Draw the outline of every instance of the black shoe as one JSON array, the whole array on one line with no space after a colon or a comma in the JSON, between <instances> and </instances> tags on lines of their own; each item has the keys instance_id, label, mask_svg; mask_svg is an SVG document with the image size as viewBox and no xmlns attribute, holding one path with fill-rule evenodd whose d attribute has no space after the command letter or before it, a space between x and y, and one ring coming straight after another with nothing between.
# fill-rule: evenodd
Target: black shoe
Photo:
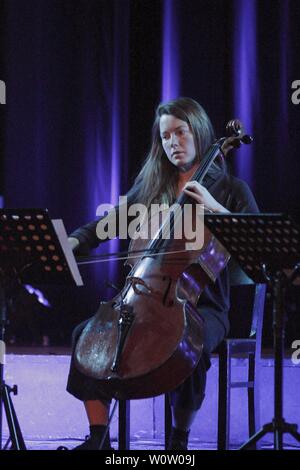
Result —
<instances>
[{"instance_id":1,"label":"black shoe","mask_svg":"<svg viewBox=\"0 0 300 470\"><path fill-rule=\"evenodd\" d=\"M100 450L100 444L98 440L93 440L90 436L86 436L85 441L81 444L71 449L70 449L65 446L60 446L56 449L60 451L70 450L74 451L79 450ZM115 450L110 446L104 446L105 442L101 450Z\"/></svg>"},{"instance_id":2,"label":"black shoe","mask_svg":"<svg viewBox=\"0 0 300 470\"><path fill-rule=\"evenodd\" d=\"M100 449L101 440L93 438L90 436L86 436L85 441L81 444L73 448L72 451L83 450L113 450L115 449L111 447L110 443L107 442L107 438L105 438L102 448Z\"/></svg>"},{"instance_id":3,"label":"black shoe","mask_svg":"<svg viewBox=\"0 0 300 470\"><path fill-rule=\"evenodd\" d=\"M71 449L65 446L59 446L56 450L62 451L69 450L73 451L82 450L100 450L100 445L99 440L92 439L90 436L85 436L85 441L81 444ZM105 445L104 447L105 441L101 450L114 450L111 446L107 447Z\"/></svg>"},{"instance_id":4,"label":"black shoe","mask_svg":"<svg viewBox=\"0 0 300 470\"><path fill-rule=\"evenodd\" d=\"M90 425L90 435L85 437L85 441L71 450L115 450L111 446L110 436L110 432L109 428L105 425ZM103 439L104 436L104 441Z\"/></svg>"},{"instance_id":5,"label":"black shoe","mask_svg":"<svg viewBox=\"0 0 300 470\"><path fill-rule=\"evenodd\" d=\"M181 429L172 428L170 436L168 445L166 450L187 450L188 448L188 443L189 431L179 430Z\"/></svg>"},{"instance_id":6,"label":"black shoe","mask_svg":"<svg viewBox=\"0 0 300 470\"><path fill-rule=\"evenodd\" d=\"M83 450L99 450L99 444L100 446L98 439L97 441L93 439L89 436L86 436L85 441L77 446L71 449L72 451Z\"/></svg>"}]
</instances>

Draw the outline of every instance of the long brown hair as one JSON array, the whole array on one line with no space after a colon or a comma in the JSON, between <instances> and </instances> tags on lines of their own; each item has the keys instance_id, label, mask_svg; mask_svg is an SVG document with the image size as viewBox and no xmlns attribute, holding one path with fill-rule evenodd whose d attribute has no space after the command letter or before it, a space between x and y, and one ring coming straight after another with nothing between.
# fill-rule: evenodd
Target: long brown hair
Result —
<instances>
[{"instance_id":1,"label":"long brown hair","mask_svg":"<svg viewBox=\"0 0 300 470\"><path fill-rule=\"evenodd\" d=\"M165 114L174 116L186 122L189 126L194 138L194 142L196 150L196 161L200 161L202 157L215 140L215 136L212 124L208 116L205 111L199 103L192 99L187 97L180 97L180 98L159 104L156 110L152 131L152 144L143 166L135 181L133 186L128 195L135 193L135 199L140 203L144 203L148 208L152 202L160 203L164 202L170 205L176 200L176 195L178 179L178 170L168 159L165 154L161 141L160 132L160 117ZM216 163L210 169L210 173L223 172L223 168Z\"/></svg>"}]
</instances>

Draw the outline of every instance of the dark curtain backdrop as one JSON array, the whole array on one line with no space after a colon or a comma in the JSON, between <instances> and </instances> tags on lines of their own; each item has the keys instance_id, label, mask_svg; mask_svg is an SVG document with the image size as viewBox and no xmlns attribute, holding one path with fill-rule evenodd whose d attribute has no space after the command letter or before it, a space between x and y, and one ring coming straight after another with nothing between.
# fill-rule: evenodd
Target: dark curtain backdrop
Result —
<instances>
[{"instance_id":1,"label":"dark curtain backdrop","mask_svg":"<svg viewBox=\"0 0 300 470\"><path fill-rule=\"evenodd\" d=\"M252 0L43 0L2 0L0 4L1 24L1 49L0 76L7 84L7 105L1 107L3 141L1 145L2 189L7 207L47 207L52 218L62 218L68 232L94 218L98 204L117 202L118 196L129 189L149 147L154 108L162 100L180 95L191 96L203 104L215 126L217 136L223 135L226 122L233 117L240 117L255 139L250 149L242 148L233 155L230 169L250 183L262 211L275 211L299 208L300 193L298 148L300 144L300 106L293 105L291 83L300 77L300 10L298 1ZM84 288L49 291L64 336L79 319L87 317L95 309L100 298L112 296L103 281L108 278L121 285L123 278L119 264L110 263L97 268L85 267L81 269L86 284ZM101 248L102 252L121 248L115 243ZM292 321L295 328L297 322L295 314Z\"/></svg>"},{"instance_id":2,"label":"dark curtain backdrop","mask_svg":"<svg viewBox=\"0 0 300 470\"><path fill-rule=\"evenodd\" d=\"M0 1L0 80L5 81L4 53L5 43L5 18L4 3ZM3 171L4 149L4 137L5 115L5 105L0 104L0 194L3 195L3 187L4 183L3 178Z\"/></svg>"}]
</instances>

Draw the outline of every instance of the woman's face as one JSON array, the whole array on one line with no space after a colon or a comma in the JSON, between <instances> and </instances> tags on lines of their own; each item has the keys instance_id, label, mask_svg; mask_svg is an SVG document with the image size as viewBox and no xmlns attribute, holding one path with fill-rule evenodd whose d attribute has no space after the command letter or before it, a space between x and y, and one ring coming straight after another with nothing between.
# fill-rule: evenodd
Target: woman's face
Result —
<instances>
[{"instance_id":1,"label":"woman's face","mask_svg":"<svg viewBox=\"0 0 300 470\"><path fill-rule=\"evenodd\" d=\"M165 114L160 117L160 134L163 148L170 162L174 165L181 171L185 171L194 165L196 154L196 150L194 142L194 138L188 124L184 121L172 115L167 115Z\"/></svg>"}]
</instances>

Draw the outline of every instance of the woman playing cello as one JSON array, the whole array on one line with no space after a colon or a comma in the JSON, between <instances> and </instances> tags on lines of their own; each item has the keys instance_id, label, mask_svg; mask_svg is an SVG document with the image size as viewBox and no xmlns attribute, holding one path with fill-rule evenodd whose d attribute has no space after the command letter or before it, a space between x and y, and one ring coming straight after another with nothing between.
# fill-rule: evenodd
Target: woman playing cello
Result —
<instances>
[{"instance_id":1,"label":"woman playing cello","mask_svg":"<svg viewBox=\"0 0 300 470\"><path fill-rule=\"evenodd\" d=\"M151 149L140 172L127 196L129 205L136 202L149 206L153 203L167 203L170 207L183 192L198 204L203 204L206 210L216 213L237 212L257 212L258 208L252 193L245 182L229 174L222 159L213 163L201 184L190 179L201 163L202 157L215 140L213 128L209 118L203 108L191 98L179 98L168 102L160 104L156 110L153 128ZM168 394L172 412L172 429L168 446L169 450L187 450L190 429L205 396L206 374L210 366L210 353L217 347L227 334L229 330L228 312L229 308L229 284L228 269L224 268L215 283L206 285L197 305L197 310L204 323L204 345L203 352L197 365L191 375L180 385ZM86 450L99 449L108 422L110 398L101 388L101 382L94 378L85 375L77 369L73 356L66 390L84 403L90 426L90 437L82 444L74 450ZM100 242L96 234L97 220L75 230L70 236L69 240L76 255L96 247ZM73 331L73 350L77 342L87 322L83 322ZM109 431L104 440L103 449L111 449Z\"/></svg>"}]
</instances>

